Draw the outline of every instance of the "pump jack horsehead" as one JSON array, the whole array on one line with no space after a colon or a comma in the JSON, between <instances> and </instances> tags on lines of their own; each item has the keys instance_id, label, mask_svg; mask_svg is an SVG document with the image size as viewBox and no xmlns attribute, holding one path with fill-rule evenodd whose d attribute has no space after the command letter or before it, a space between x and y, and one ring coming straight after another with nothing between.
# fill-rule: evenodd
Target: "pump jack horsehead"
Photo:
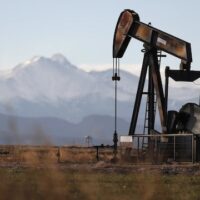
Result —
<instances>
[{"instance_id":1,"label":"pump jack horsehead","mask_svg":"<svg viewBox=\"0 0 200 200\"><path fill-rule=\"evenodd\" d=\"M119 68L119 58L122 58L132 37L144 43L144 55L142 67L137 91L133 111L129 132L129 135L134 135L141 103L142 95L147 95L148 101L148 134L154 131L157 133L159 132L154 130L155 118L155 103L154 97L156 94L158 108L159 112L160 121L162 130L160 134L166 134L170 132L171 122L168 118L167 106L168 98L168 78L170 77L176 81L183 81L192 82L200 77L200 71L191 71L191 67L192 57L191 47L190 43L176 37L151 26L147 24L141 22L139 16L135 11L127 9L122 12L119 17L115 30L113 42L113 60L114 65L113 69ZM166 75L165 94L163 90L163 86L160 73L159 58L158 51L162 51L178 58L181 60L180 66L179 70L171 70L168 66L166 69ZM144 93L144 86L147 74L147 70L149 75L148 80L148 91ZM112 79L116 82L120 80L116 70Z\"/></svg>"}]
</instances>

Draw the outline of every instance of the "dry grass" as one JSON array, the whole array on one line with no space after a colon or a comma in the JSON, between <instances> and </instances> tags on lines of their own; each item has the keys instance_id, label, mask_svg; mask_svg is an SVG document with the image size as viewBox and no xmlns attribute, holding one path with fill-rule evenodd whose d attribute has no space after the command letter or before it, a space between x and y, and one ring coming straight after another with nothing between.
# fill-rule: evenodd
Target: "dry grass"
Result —
<instances>
[{"instance_id":1,"label":"dry grass","mask_svg":"<svg viewBox=\"0 0 200 200\"><path fill-rule=\"evenodd\" d=\"M1 155L0 162L1 165L0 170L1 183L0 184L0 199L16 200L33 199L46 199L51 200L55 199L80 200L108 200L112 199L119 200L138 200L158 200L163 199L167 200L178 199L182 200L199 199L200 195L200 177L197 172L196 175L184 173L175 175L176 173L170 175L166 173L162 173L157 166L152 171L151 167L143 167L131 165L120 165L102 162L96 163L96 149L74 148L69 148L63 147L60 149L61 161L59 164L57 155L58 151L57 147L42 146L40 147L23 147L16 146L14 147L4 147L10 150L10 155ZM108 161L113 153L110 149L100 150L100 158Z\"/></svg>"},{"instance_id":2,"label":"dry grass","mask_svg":"<svg viewBox=\"0 0 200 200\"><path fill-rule=\"evenodd\" d=\"M183 175L171 176L152 175L148 173L143 174L121 173L107 173L91 171L74 170L64 169L62 170L57 168L47 169L16 168L14 169L1 169L0 172L1 180L0 189L1 199L17 199L21 200L26 199L58 199L60 200L65 199L69 200L73 199L90 200L107 200L113 199L120 200L139 199L143 200L178 199L184 200L195 199L199 199L200 191L199 192L200 176L192 177Z\"/></svg>"},{"instance_id":3,"label":"dry grass","mask_svg":"<svg viewBox=\"0 0 200 200\"><path fill-rule=\"evenodd\" d=\"M0 154L0 162L12 162L36 164L39 162L54 163L58 162L58 160L63 163L93 163L97 161L96 154L96 148L74 147L66 147L46 146L0 146L0 153L3 152L9 152L9 154L3 155L5 154ZM113 156L113 150L109 148L100 149L99 150L99 160L108 161L110 161ZM59 158L58 159L58 154L59 154Z\"/></svg>"}]
</instances>

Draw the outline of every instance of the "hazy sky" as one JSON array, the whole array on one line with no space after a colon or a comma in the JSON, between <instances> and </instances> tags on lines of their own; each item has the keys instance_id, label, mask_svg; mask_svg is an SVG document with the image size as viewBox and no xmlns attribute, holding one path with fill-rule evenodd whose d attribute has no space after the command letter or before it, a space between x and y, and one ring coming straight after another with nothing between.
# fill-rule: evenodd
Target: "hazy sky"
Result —
<instances>
[{"instance_id":1,"label":"hazy sky","mask_svg":"<svg viewBox=\"0 0 200 200\"><path fill-rule=\"evenodd\" d=\"M200 66L200 27L199 23L200 17L200 0L181 1L183 0L168 1L154 0L149 1L145 0L0 0L0 68L12 67L15 65L36 55L50 56L55 53L62 53L73 63L77 65L91 65L95 67L95 65L103 66L112 62L112 44L114 29L120 12L127 8L132 9L139 13L141 21L146 23L151 22L153 26L172 34L191 43L193 52L193 66L197 69L196 67ZM143 44L133 39L122 62L128 64L137 64L142 62L142 54L140 50ZM180 61L169 56L164 62L170 65L175 65Z\"/></svg>"}]
</instances>

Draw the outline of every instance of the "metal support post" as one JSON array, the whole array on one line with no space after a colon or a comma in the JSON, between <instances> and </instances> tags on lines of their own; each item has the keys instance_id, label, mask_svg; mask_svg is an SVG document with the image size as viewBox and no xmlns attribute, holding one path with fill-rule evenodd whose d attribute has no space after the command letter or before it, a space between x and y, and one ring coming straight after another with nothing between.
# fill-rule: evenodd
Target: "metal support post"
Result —
<instances>
[{"instance_id":1,"label":"metal support post","mask_svg":"<svg viewBox=\"0 0 200 200\"><path fill-rule=\"evenodd\" d=\"M194 133L192 136L192 163L194 163Z\"/></svg>"},{"instance_id":2,"label":"metal support post","mask_svg":"<svg viewBox=\"0 0 200 200\"><path fill-rule=\"evenodd\" d=\"M144 85L146 77L147 71L149 60L149 54L147 51L144 55L143 63L141 72L138 86L137 93L134 106L133 113L132 117L129 131L129 135L134 135L135 133L136 126L139 112L142 96Z\"/></svg>"},{"instance_id":3,"label":"metal support post","mask_svg":"<svg viewBox=\"0 0 200 200\"><path fill-rule=\"evenodd\" d=\"M169 72L170 68L168 67L166 67L165 72L165 109L167 114L168 106L168 93L169 79Z\"/></svg>"},{"instance_id":4,"label":"metal support post","mask_svg":"<svg viewBox=\"0 0 200 200\"><path fill-rule=\"evenodd\" d=\"M137 137L137 148L138 158L139 156L139 138L141 137Z\"/></svg>"},{"instance_id":5,"label":"metal support post","mask_svg":"<svg viewBox=\"0 0 200 200\"><path fill-rule=\"evenodd\" d=\"M151 51L150 58L149 63L150 61L150 65L152 68L152 76L154 85L156 92L159 111L161 124L162 128L162 132L166 134L166 116L167 116L165 108L165 102L164 93L163 91L161 77L158 64L157 55L157 51L156 49L152 49Z\"/></svg>"},{"instance_id":6,"label":"metal support post","mask_svg":"<svg viewBox=\"0 0 200 200\"><path fill-rule=\"evenodd\" d=\"M117 147L118 139L118 135L116 131L115 131L113 136L114 148L113 152L114 154L114 158L116 158L117 154Z\"/></svg>"},{"instance_id":7,"label":"metal support post","mask_svg":"<svg viewBox=\"0 0 200 200\"><path fill-rule=\"evenodd\" d=\"M174 161L176 161L176 136L174 136Z\"/></svg>"}]
</instances>

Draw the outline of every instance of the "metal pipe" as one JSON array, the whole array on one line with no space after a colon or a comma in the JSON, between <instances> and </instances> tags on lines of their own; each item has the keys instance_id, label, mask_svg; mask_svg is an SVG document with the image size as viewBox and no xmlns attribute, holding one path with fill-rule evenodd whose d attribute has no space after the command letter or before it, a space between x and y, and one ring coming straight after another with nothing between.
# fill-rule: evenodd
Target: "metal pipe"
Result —
<instances>
[{"instance_id":1,"label":"metal pipe","mask_svg":"<svg viewBox=\"0 0 200 200\"><path fill-rule=\"evenodd\" d=\"M165 70L165 107L166 113L167 115L168 105L168 93L169 79L169 72L170 68L167 66ZM167 116L166 117L167 119Z\"/></svg>"},{"instance_id":2,"label":"metal pipe","mask_svg":"<svg viewBox=\"0 0 200 200\"><path fill-rule=\"evenodd\" d=\"M147 99L148 97L147 101L148 99L148 134L150 134L150 132L153 128L154 130L154 123L155 119L154 112L155 107L154 102L155 101L154 98L154 86L152 78L152 68L153 67L149 66L149 77L148 90L148 94Z\"/></svg>"}]
</instances>

